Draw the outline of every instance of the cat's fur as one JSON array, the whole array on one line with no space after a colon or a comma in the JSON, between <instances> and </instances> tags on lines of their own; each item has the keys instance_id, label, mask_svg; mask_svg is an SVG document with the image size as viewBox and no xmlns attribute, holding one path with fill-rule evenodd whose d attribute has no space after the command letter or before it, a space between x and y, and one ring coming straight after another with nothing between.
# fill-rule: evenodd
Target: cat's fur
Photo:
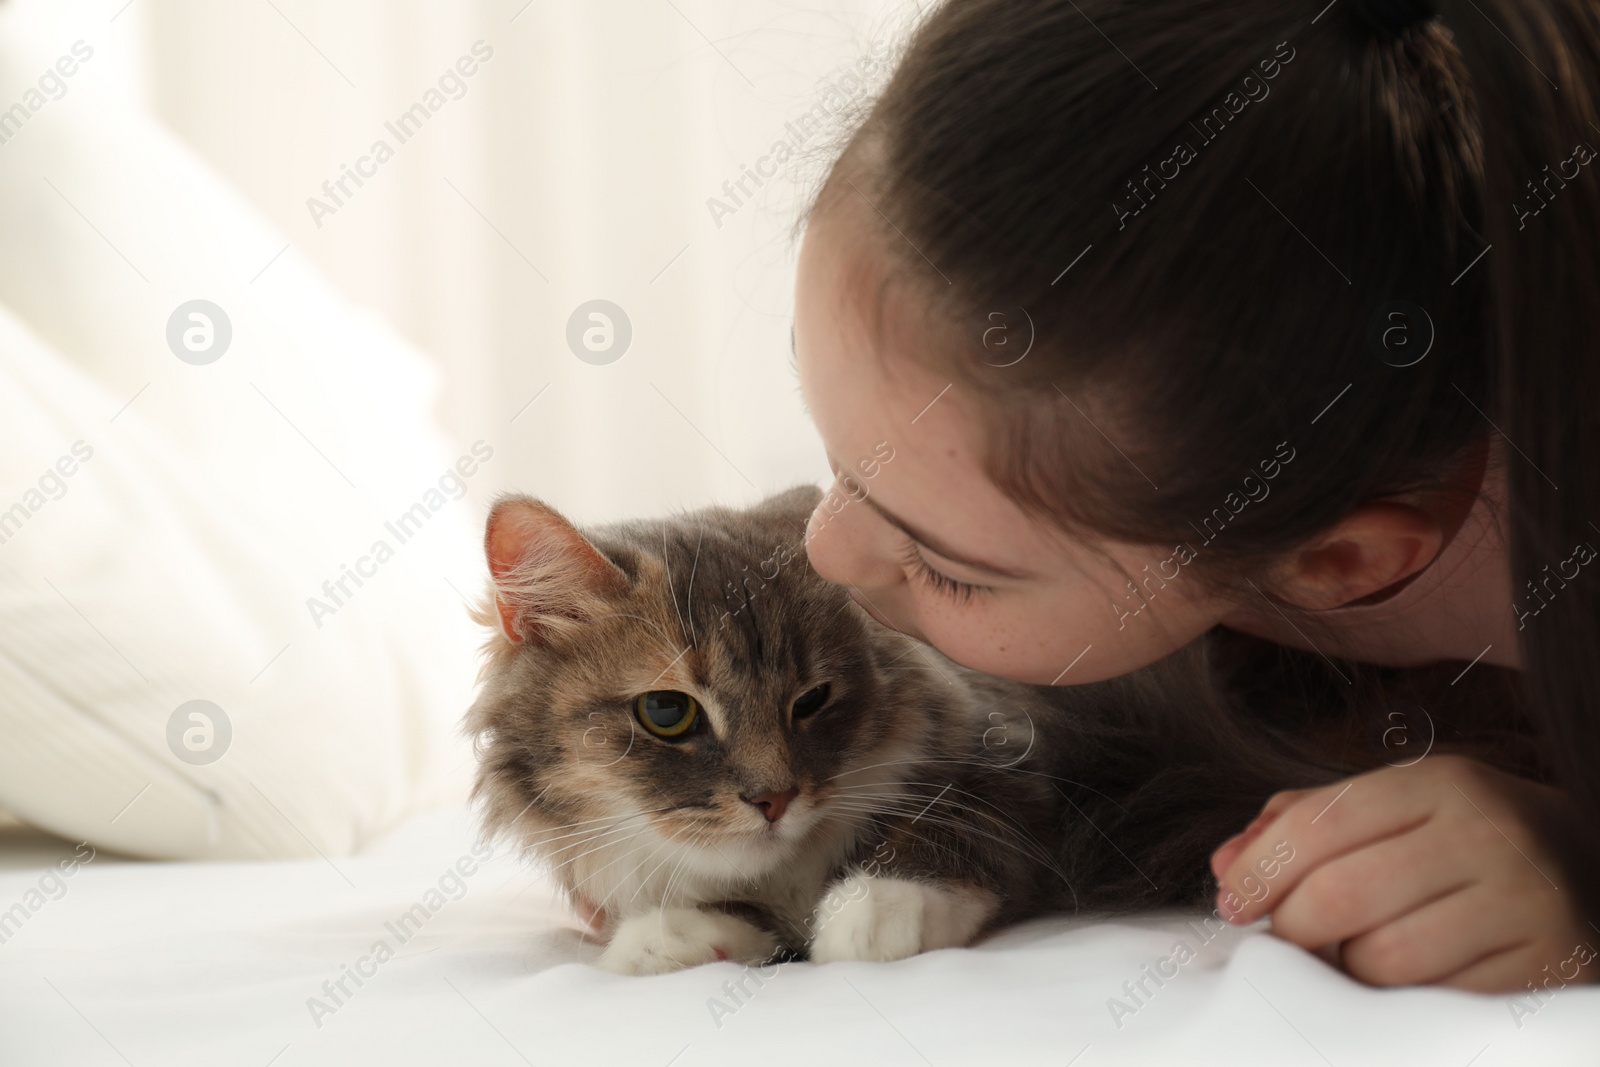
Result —
<instances>
[{"instance_id":1,"label":"cat's fur","mask_svg":"<svg viewBox=\"0 0 1600 1067\"><path fill-rule=\"evenodd\" d=\"M1273 791L1333 775L1283 757L1262 739L1238 734L1208 682L1203 644L1123 679L1079 687L1035 687L980 675L871 620L845 592L812 572L803 551L806 521L820 491L805 486L743 511L713 508L682 516L578 531L552 510L528 497L504 497L493 510L486 542L494 588L479 620L493 626L481 694L467 716L481 759L476 791L488 832L509 836L547 865L609 945L601 964L621 972L654 973L724 958L754 962L786 953L816 960L891 959L968 942L992 928L1056 910L1113 911L1200 900L1215 890L1206 864L1211 849L1249 820ZM632 701L651 689L688 692L701 704L700 730L686 740L662 740L642 728ZM831 688L821 711L791 722L795 699L823 682ZM775 823L754 800L793 787L798 792Z\"/></svg>"}]
</instances>

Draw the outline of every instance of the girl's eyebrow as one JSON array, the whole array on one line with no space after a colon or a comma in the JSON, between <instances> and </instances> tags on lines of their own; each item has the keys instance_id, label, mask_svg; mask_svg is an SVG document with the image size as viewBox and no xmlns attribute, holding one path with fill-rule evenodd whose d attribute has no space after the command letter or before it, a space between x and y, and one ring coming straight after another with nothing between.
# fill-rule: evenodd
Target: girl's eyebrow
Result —
<instances>
[{"instance_id":1,"label":"girl's eyebrow","mask_svg":"<svg viewBox=\"0 0 1600 1067\"><path fill-rule=\"evenodd\" d=\"M950 550L938 541L921 532L887 510L869 494L861 499L887 522L914 541L944 558L968 568L997 578L1018 580L1033 578L1033 575L978 560Z\"/></svg>"}]
</instances>

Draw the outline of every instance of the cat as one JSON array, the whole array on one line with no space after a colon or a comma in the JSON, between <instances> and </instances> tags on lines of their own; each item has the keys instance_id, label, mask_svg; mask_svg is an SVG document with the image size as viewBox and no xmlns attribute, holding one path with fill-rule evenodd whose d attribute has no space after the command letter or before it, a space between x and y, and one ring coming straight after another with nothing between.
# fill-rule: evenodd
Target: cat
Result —
<instances>
[{"instance_id":1,"label":"cat","mask_svg":"<svg viewBox=\"0 0 1600 1067\"><path fill-rule=\"evenodd\" d=\"M1199 645L1119 680L1057 689L1005 681L970 670L869 617L843 588L821 579L805 559L806 523L822 492L809 485L773 496L746 510L711 508L662 520L626 522L580 531L551 507L527 496L503 496L492 508L484 537L491 591L474 616L490 629L480 693L464 721L480 758L474 794L488 834L507 836L544 863L606 946L599 964L618 973L654 974L719 960L889 960L968 943L995 929L1050 912L1110 912L1202 901L1217 890L1206 865L1211 849L1250 820L1275 790L1332 777L1231 728Z\"/></svg>"}]
</instances>

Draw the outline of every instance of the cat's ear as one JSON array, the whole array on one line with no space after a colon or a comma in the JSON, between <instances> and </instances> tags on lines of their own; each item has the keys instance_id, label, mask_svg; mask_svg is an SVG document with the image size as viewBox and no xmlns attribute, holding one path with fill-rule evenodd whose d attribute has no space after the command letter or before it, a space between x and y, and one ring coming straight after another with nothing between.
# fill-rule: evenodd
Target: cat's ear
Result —
<instances>
[{"instance_id":1,"label":"cat's ear","mask_svg":"<svg viewBox=\"0 0 1600 1067\"><path fill-rule=\"evenodd\" d=\"M485 538L485 552L494 587L495 604L503 634L514 643L547 643L549 639L597 616L607 601L627 590L627 576L553 508L529 497L511 496L499 499L490 511Z\"/></svg>"}]
</instances>

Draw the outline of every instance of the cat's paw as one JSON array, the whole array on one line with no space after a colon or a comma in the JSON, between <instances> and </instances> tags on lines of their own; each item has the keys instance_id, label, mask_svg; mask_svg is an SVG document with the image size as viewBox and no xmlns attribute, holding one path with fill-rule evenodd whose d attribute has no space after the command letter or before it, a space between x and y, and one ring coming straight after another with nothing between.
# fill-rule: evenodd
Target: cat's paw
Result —
<instances>
[{"instance_id":1,"label":"cat's paw","mask_svg":"<svg viewBox=\"0 0 1600 1067\"><path fill-rule=\"evenodd\" d=\"M812 962L823 963L845 960L892 961L940 948L967 946L996 912L998 902L993 893L967 885L945 885L855 874L836 881L825 894L817 912L816 931L809 952Z\"/></svg>"},{"instance_id":2,"label":"cat's paw","mask_svg":"<svg viewBox=\"0 0 1600 1067\"><path fill-rule=\"evenodd\" d=\"M625 975L655 975L724 960L745 963L760 963L774 954L779 946L774 936L733 915L690 908L659 908L622 921L598 962L602 968Z\"/></svg>"}]
</instances>

